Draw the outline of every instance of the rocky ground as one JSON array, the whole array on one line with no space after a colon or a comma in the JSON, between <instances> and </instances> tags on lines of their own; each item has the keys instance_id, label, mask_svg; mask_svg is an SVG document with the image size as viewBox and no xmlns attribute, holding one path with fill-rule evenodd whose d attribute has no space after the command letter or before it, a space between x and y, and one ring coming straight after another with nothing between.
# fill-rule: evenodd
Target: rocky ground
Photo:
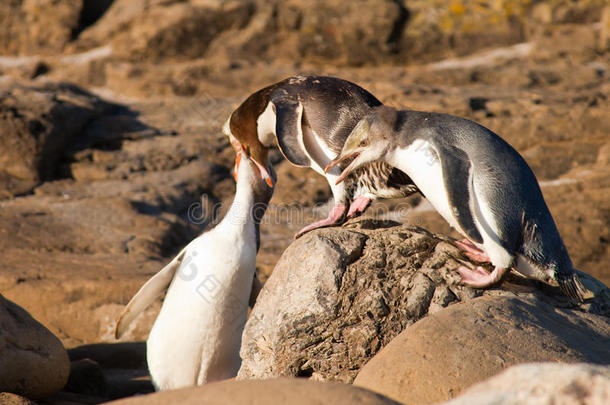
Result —
<instances>
[{"instance_id":1,"label":"rocky ground","mask_svg":"<svg viewBox=\"0 0 610 405\"><path fill-rule=\"evenodd\" d=\"M231 173L234 155L220 128L230 113L251 91L296 73L333 75L357 82L388 105L456 114L478 121L502 136L522 154L534 171L576 267L610 285L610 10L603 1L483 2L479 5L457 2L358 1L344 9L341 2L276 2L250 1L75 0L66 2L12 1L0 4L0 20L6 23L0 37L0 250L2 257L0 292L46 326L68 349L73 371L65 391L49 401L99 401L151 390L145 373L143 343L159 302L120 343L111 336L117 314L144 281L163 266L179 248L221 216L233 197L234 185ZM262 227L262 247L258 257L259 274L266 281L297 229L327 213L330 191L322 176L292 166L274 154L278 186ZM285 363L289 375L307 375L351 381L364 363L405 328L429 312L466 299L454 291L436 294L438 284L430 284L406 310L398 302L387 307L400 321L380 331L378 321L388 316L381 310L368 325L380 338L374 342L364 328L356 333L353 342L364 342L367 349L322 370L320 357L341 348L322 338L310 364ZM367 217L397 221L444 235L457 236L420 196L373 204ZM413 269L433 256L431 241L423 256L404 265ZM609 364L582 353L567 360ZM429 400L447 399L450 386L440 395ZM526 299L513 305L535 305ZM517 362L503 360L501 368ZM383 291L399 288L390 283ZM474 380L452 382L470 385Z\"/></svg>"}]
</instances>

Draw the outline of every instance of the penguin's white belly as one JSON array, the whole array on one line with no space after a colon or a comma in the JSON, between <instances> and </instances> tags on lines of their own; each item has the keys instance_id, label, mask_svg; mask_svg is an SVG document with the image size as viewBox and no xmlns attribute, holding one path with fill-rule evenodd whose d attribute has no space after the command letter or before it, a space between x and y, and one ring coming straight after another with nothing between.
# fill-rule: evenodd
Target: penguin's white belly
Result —
<instances>
[{"instance_id":1,"label":"penguin's white belly","mask_svg":"<svg viewBox=\"0 0 610 405\"><path fill-rule=\"evenodd\" d=\"M147 358L150 372L155 386L161 390L191 386L235 376L240 366L239 350L241 342L241 334L246 318L248 300L255 264L255 247L247 247L240 253L233 245L229 250L212 242L205 246L205 240L187 251L180 268L176 274L168 291L161 310L153 326L147 342Z\"/></svg>"},{"instance_id":2,"label":"penguin's white belly","mask_svg":"<svg viewBox=\"0 0 610 405\"><path fill-rule=\"evenodd\" d=\"M395 152L388 161L389 164L405 172L413 181L435 209L450 225L459 231L460 229L451 209L446 189L445 189L441 163L435 150L431 144L424 140L417 139L408 148L397 148Z\"/></svg>"}]
</instances>

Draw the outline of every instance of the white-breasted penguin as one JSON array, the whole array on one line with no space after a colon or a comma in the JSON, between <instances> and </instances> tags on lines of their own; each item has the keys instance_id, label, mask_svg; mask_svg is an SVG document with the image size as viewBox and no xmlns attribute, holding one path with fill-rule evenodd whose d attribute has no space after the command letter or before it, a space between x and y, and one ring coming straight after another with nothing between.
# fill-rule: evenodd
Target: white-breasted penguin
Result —
<instances>
[{"instance_id":1,"label":"white-breasted penguin","mask_svg":"<svg viewBox=\"0 0 610 405\"><path fill-rule=\"evenodd\" d=\"M371 108L382 104L373 95L358 85L338 78L317 76L296 76L281 81L253 93L231 114L223 129L236 151L247 149L263 173L268 162L268 150L276 144L286 159L296 166L309 167L326 177L331 187L335 204L327 218L300 229L296 236L316 228L342 223L344 219L361 214L374 199L403 197L418 191L405 174L381 162L375 163L362 168L339 185L334 184L341 172L339 167L324 173L325 166L340 152L347 137L358 122Z\"/></svg>"},{"instance_id":2,"label":"white-breasted penguin","mask_svg":"<svg viewBox=\"0 0 610 405\"><path fill-rule=\"evenodd\" d=\"M237 155L236 172L237 188L234 200L227 214L217 226L193 240L166 266L146 283L130 301L118 321L116 331L117 338L123 334L132 320L167 289L167 293L160 312L153 326L147 341L147 362L153 382L157 390L164 390L197 385L236 376L241 363L239 352L256 265L256 255L259 245L259 225L273 192L273 188L268 187L257 167L250 158L241 152ZM274 180L274 171L270 168L269 176Z\"/></svg>"},{"instance_id":3,"label":"white-breasted penguin","mask_svg":"<svg viewBox=\"0 0 610 405\"><path fill-rule=\"evenodd\" d=\"M383 161L406 173L439 213L467 239L456 244L469 256L481 261L488 260L496 267L490 275L481 266L473 270L463 266L458 270L465 284L477 287L486 287L499 281L508 269L513 268L520 274L558 287L574 301L582 301L586 291L574 270L572 262L545 202L535 175L520 154L501 138L488 129L472 121L452 115L395 109L382 106L373 109L354 129L346 141L343 150L328 168L353 158L337 180L341 181L356 168L374 161Z\"/></svg>"}]
</instances>

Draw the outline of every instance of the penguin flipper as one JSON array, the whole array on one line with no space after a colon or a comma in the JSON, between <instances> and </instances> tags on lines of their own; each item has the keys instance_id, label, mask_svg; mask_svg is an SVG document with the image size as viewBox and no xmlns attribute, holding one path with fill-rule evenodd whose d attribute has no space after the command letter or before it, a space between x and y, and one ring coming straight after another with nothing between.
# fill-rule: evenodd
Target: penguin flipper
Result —
<instances>
[{"instance_id":1,"label":"penguin flipper","mask_svg":"<svg viewBox=\"0 0 610 405\"><path fill-rule=\"evenodd\" d=\"M146 282L132 298L119 317L115 329L115 338L118 339L125 333L128 327L135 318L150 305L151 305L160 294L167 289L180 265L187 249L185 247L173 260Z\"/></svg>"},{"instance_id":2,"label":"penguin flipper","mask_svg":"<svg viewBox=\"0 0 610 405\"><path fill-rule=\"evenodd\" d=\"M471 176L471 171L472 167L467 154L462 150L453 146L443 145L436 145L441 151L439 158L441 162L444 184L453 215L462 230L471 241L478 243L483 243L483 239L476 226L470 206L469 202L472 197Z\"/></svg>"},{"instance_id":3,"label":"penguin flipper","mask_svg":"<svg viewBox=\"0 0 610 405\"><path fill-rule=\"evenodd\" d=\"M272 100L275 107L276 115L276 129L275 133L280 151L292 164L302 167L310 167L312 163L304 148L302 124L303 106L300 102L290 99L278 97Z\"/></svg>"}]
</instances>

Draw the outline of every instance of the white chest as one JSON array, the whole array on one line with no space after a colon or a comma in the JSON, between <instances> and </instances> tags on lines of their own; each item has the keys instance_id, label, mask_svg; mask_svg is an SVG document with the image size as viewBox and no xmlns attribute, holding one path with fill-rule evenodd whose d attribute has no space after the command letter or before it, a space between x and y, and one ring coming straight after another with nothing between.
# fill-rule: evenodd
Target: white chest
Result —
<instances>
[{"instance_id":1,"label":"white chest","mask_svg":"<svg viewBox=\"0 0 610 405\"><path fill-rule=\"evenodd\" d=\"M170 389L201 384L206 382L235 376L240 364L239 351L241 336L247 313L248 300L255 268L255 242L237 241L229 243L211 231L200 243L196 243L187 251L180 267L173 280L147 342L147 358L152 378L156 385L162 389Z\"/></svg>"},{"instance_id":2,"label":"white chest","mask_svg":"<svg viewBox=\"0 0 610 405\"><path fill-rule=\"evenodd\" d=\"M406 173L414 182L431 204L448 223L455 228L459 229L449 202L448 195L444 185L444 181L442 167L442 163L438 156L438 153L430 143L424 140L416 140L406 148L398 148L389 156L388 163L396 167Z\"/></svg>"}]
</instances>

